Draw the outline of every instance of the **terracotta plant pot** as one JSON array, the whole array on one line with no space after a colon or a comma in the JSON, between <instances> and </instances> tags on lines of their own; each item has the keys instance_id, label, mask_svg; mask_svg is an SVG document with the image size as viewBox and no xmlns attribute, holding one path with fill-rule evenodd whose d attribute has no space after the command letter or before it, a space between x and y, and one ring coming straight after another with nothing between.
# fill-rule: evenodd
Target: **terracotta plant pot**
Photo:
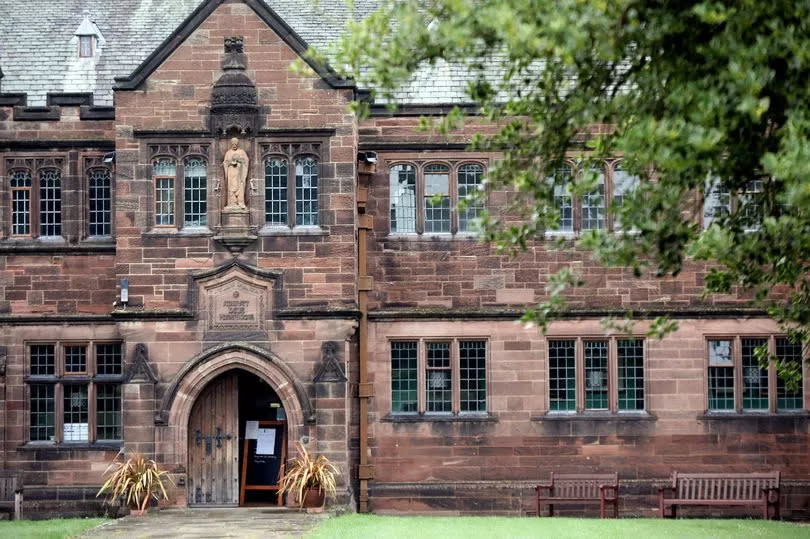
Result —
<instances>
[{"instance_id":1,"label":"terracotta plant pot","mask_svg":"<svg viewBox=\"0 0 810 539\"><path fill-rule=\"evenodd\" d=\"M318 508L323 507L325 498L325 493L322 489L310 488L304 491L303 507L309 509L314 508Z\"/></svg>"}]
</instances>

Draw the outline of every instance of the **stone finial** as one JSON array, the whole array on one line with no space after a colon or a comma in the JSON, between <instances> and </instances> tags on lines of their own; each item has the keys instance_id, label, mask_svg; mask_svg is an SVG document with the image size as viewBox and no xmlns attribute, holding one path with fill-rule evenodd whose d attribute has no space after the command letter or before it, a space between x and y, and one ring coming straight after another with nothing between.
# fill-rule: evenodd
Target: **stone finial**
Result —
<instances>
[{"instance_id":1,"label":"stone finial","mask_svg":"<svg viewBox=\"0 0 810 539\"><path fill-rule=\"evenodd\" d=\"M243 53L243 46L244 42L243 37L239 36L233 36L225 39L225 53Z\"/></svg>"}]
</instances>

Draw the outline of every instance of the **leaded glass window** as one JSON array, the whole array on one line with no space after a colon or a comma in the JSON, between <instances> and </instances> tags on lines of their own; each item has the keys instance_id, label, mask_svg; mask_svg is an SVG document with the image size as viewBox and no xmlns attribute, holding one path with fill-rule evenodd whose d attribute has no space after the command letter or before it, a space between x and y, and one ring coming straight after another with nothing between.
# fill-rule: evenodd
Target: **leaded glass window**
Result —
<instances>
[{"instance_id":1,"label":"leaded glass window","mask_svg":"<svg viewBox=\"0 0 810 539\"><path fill-rule=\"evenodd\" d=\"M122 432L121 386L117 384L96 384L96 438L99 440L119 440L123 439Z\"/></svg>"},{"instance_id":2,"label":"leaded glass window","mask_svg":"<svg viewBox=\"0 0 810 539\"><path fill-rule=\"evenodd\" d=\"M479 192L482 188L483 167L478 164L464 164L459 167L458 172L458 197L459 201L467 199L467 207L464 209L459 209L458 220L459 218L458 227L459 232L472 232L477 230L477 222L483 209L482 204L473 201L470 197L475 193Z\"/></svg>"},{"instance_id":3,"label":"leaded glass window","mask_svg":"<svg viewBox=\"0 0 810 539\"><path fill-rule=\"evenodd\" d=\"M156 226L173 226L175 222L174 197L174 189L176 174L176 166L174 162L168 159L160 159L153 164L153 175L155 183L155 222Z\"/></svg>"},{"instance_id":4,"label":"leaded glass window","mask_svg":"<svg viewBox=\"0 0 810 539\"><path fill-rule=\"evenodd\" d=\"M109 169L103 168L94 168L89 172L88 185L88 203L89 207L88 218L88 234L91 236L111 236L112 212L111 183L111 174Z\"/></svg>"},{"instance_id":5,"label":"leaded glass window","mask_svg":"<svg viewBox=\"0 0 810 539\"><path fill-rule=\"evenodd\" d=\"M613 177L613 206L616 210L614 217L614 230L622 230L621 220L619 213L621 208L628 196L632 194L638 187L639 183L639 178L630 174L618 165L614 168Z\"/></svg>"},{"instance_id":6,"label":"leaded glass window","mask_svg":"<svg viewBox=\"0 0 810 539\"><path fill-rule=\"evenodd\" d=\"M426 406L427 412L452 412L452 397L450 351L450 343L444 342L428 342L427 346L426 367Z\"/></svg>"},{"instance_id":7,"label":"leaded glass window","mask_svg":"<svg viewBox=\"0 0 810 539\"><path fill-rule=\"evenodd\" d=\"M708 410L715 411L735 410L734 382L734 372L732 350L732 341L727 339L708 340L709 367L708 374Z\"/></svg>"},{"instance_id":8,"label":"leaded glass window","mask_svg":"<svg viewBox=\"0 0 810 539\"><path fill-rule=\"evenodd\" d=\"M87 349L85 345L70 345L64 347L65 359L65 373L69 374L86 373L87 371Z\"/></svg>"},{"instance_id":9,"label":"leaded glass window","mask_svg":"<svg viewBox=\"0 0 810 539\"><path fill-rule=\"evenodd\" d=\"M265 160L265 222L270 225L288 225L288 163L286 159L278 157L273 157Z\"/></svg>"},{"instance_id":10,"label":"leaded glass window","mask_svg":"<svg viewBox=\"0 0 810 539\"><path fill-rule=\"evenodd\" d=\"M743 410L767 410L769 406L768 399L768 370L761 368L758 357L756 355L756 350L761 346L767 345L767 339L757 338L742 338L742 360L743 400Z\"/></svg>"},{"instance_id":11,"label":"leaded glass window","mask_svg":"<svg viewBox=\"0 0 810 539\"><path fill-rule=\"evenodd\" d=\"M418 356L417 352L418 344L417 341L391 342L391 370L392 392L392 413L409 413L417 411L417 388Z\"/></svg>"},{"instance_id":12,"label":"leaded glass window","mask_svg":"<svg viewBox=\"0 0 810 539\"><path fill-rule=\"evenodd\" d=\"M460 412L485 412L487 408L486 403L486 341L478 340L474 341L459 341Z\"/></svg>"},{"instance_id":13,"label":"leaded glass window","mask_svg":"<svg viewBox=\"0 0 810 539\"><path fill-rule=\"evenodd\" d=\"M83 384L67 384L63 386L63 392L64 396L63 401L63 436L62 438L64 442L85 442L89 440L88 403L88 386Z\"/></svg>"},{"instance_id":14,"label":"leaded glass window","mask_svg":"<svg viewBox=\"0 0 810 539\"><path fill-rule=\"evenodd\" d=\"M316 226L319 224L318 213L318 161L313 157L300 157L295 160L296 187L295 206L296 206L295 221L295 226Z\"/></svg>"},{"instance_id":15,"label":"leaded glass window","mask_svg":"<svg viewBox=\"0 0 810 539\"><path fill-rule=\"evenodd\" d=\"M31 441L53 441L55 433L55 429L54 416L55 412L54 393L54 385L50 384L31 384L29 402L30 409L29 418L29 435Z\"/></svg>"},{"instance_id":16,"label":"leaded glass window","mask_svg":"<svg viewBox=\"0 0 810 539\"><path fill-rule=\"evenodd\" d=\"M39 207L40 205L39 217L39 221L40 237L52 237L61 236L61 172L57 169L45 169L40 172Z\"/></svg>"},{"instance_id":17,"label":"leaded glass window","mask_svg":"<svg viewBox=\"0 0 810 539\"><path fill-rule=\"evenodd\" d=\"M549 402L551 411L576 411L576 377L575 340L552 340L548 342L549 352Z\"/></svg>"},{"instance_id":18,"label":"leaded glass window","mask_svg":"<svg viewBox=\"0 0 810 539\"><path fill-rule=\"evenodd\" d=\"M193 158L185 161L183 169L184 179L184 227L203 227L207 226L207 169L206 162L198 158Z\"/></svg>"},{"instance_id":19,"label":"leaded glass window","mask_svg":"<svg viewBox=\"0 0 810 539\"><path fill-rule=\"evenodd\" d=\"M412 165L403 164L392 167L389 173L390 201L390 219L391 233L416 233L416 170Z\"/></svg>"},{"instance_id":20,"label":"leaded glass window","mask_svg":"<svg viewBox=\"0 0 810 539\"><path fill-rule=\"evenodd\" d=\"M584 347L585 373L585 408L591 410L603 410L608 409L609 405L608 398L608 343L605 341L584 341Z\"/></svg>"},{"instance_id":21,"label":"leaded glass window","mask_svg":"<svg viewBox=\"0 0 810 539\"><path fill-rule=\"evenodd\" d=\"M32 179L28 170L17 170L12 173L10 179L12 211L11 232L12 235L31 235L31 197Z\"/></svg>"},{"instance_id":22,"label":"leaded glass window","mask_svg":"<svg viewBox=\"0 0 810 539\"><path fill-rule=\"evenodd\" d=\"M96 345L96 371L98 375L122 375L122 348L120 343L102 343Z\"/></svg>"},{"instance_id":23,"label":"leaded glass window","mask_svg":"<svg viewBox=\"0 0 810 539\"><path fill-rule=\"evenodd\" d=\"M32 345L30 348L30 372L32 376L46 376L55 374L55 366L56 362L55 345L51 344L42 344L40 345Z\"/></svg>"},{"instance_id":24,"label":"leaded glass window","mask_svg":"<svg viewBox=\"0 0 810 539\"><path fill-rule=\"evenodd\" d=\"M798 410L804 408L803 389L803 378L799 378L797 389L789 389L783 377L777 376L777 410ZM802 343L793 341L787 338L776 338L776 356L780 361L790 365L798 370L800 374L802 371Z\"/></svg>"},{"instance_id":25,"label":"leaded glass window","mask_svg":"<svg viewBox=\"0 0 810 539\"><path fill-rule=\"evenodd\" d=\"M451 229L451 203L449 193L449 167L441 164L431 164L426 166L424 171L425 181L424 216L424 233L449 233Z\"/></svg>"},{"instance_id":26,"label":"leaded glass window","mask_svg":"<svg viewBox=\"0 0 810 539\"><path fill-rule=\"evenodd\" d=\"M623 411L633 411L644 410L645 406L644 381L644 352L642 339L617 339L618 378L618 410Z\"/></svg>"},{"instance_id":27,"label":"leaded glass window","mask_svg":"<svg viewBox=\"0 0 810 539\"><path fill-rule=\"evenodd\" d=\"M713 221L727 217L731 212L731 195L729 190L722 185L721 181L717 178L713 178L706 181L705 192L704 209L703 224L704 228L708 228Z\"/></svg>"},{"instance_id":28,"label":"leaded glass window","mask_svg":"<svg viewBox=\"0 0 810 539\"><path fill-rule=\"evenodd\" d=\"M598 180L597 186L595 190L582 196L582 230L600 230L605 228L605 181L604 172L601 168L593 171L593 173L597 174Z\"/></svg>"}]
</instances>

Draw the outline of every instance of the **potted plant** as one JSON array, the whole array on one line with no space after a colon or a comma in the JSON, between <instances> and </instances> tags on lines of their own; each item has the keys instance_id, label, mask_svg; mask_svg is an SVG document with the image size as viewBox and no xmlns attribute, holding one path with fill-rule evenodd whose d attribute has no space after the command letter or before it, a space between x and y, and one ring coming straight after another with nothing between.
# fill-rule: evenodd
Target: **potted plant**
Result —
<instances>
[{"instance_id":1,"label":"potted plant","mask_svg":"<svg viewBox=\"0 0 810 539\"><path fill-rule=\"evenodd\" d=\"M335 476L339 474L338 470L323 454L313 458L300 443L296 445L299 457L291 459L281 480L280 493L293 493L298 501L300 508L315 508L322 507L326 496L335 497L336 493L336 483Z\"/></svg>"},{"instance_id":2,"label":"potted plant","mask_svg":"<svg viewBox=\"0 0 810 539\"><path fill-rule=\"evenodd\" d=\"M169 500L163 483L166 479L173 484L166 470L162 470L154 460L148 459L141 454L132 454L125 460L120 460L120 452L105 471L105 475L110 474L98 492L97 497L105 492L109 494L108 504L125 503L131 508L131 513L140 516L144 514L151 500L160 500L161 496L165 500Z\"/></svg>"}]
</instances>

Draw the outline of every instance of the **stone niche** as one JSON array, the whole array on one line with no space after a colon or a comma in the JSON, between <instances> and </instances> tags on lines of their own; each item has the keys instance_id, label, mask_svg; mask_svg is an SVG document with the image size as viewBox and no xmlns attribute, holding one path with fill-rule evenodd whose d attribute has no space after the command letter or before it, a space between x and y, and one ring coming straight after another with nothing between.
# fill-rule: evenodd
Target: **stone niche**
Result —
<instances>
[{"instance_id":1,"label":"stone niche","mask_svg":"<svg viewBox=\"0 0 810 539\"><path fill-rule=\"evenodd\" d=\"M206 332L237 334L242 338L252 334L264 334L273 315L280 278L280 273L261 270L236 262L232 262L214 270L196 274L198 315L201 322L204 322Z\"/></svg>"}]
</instances>

